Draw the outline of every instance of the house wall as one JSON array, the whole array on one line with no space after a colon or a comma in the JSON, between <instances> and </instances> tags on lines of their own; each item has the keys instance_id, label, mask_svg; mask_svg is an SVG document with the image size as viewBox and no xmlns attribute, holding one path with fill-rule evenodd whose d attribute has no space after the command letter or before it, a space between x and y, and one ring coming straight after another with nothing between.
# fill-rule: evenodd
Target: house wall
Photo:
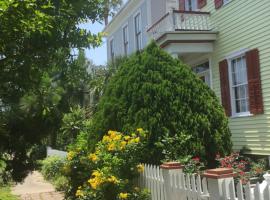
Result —
<instances>
[{"instance_id":1,"label":"house wall","mask_svg":"<svg viewBox=\"0 0 270 200\"><path fill-rule=\"evenodd\" d=\"M134 9L130 12L129 16L122 20L121 24L117 24L118 28L114 32L110 33L109 34L107 38L107 56L108 60L111 60L110 43L110 41L113 37L115 49L115 57L124 55L123 38L123 31L122 29L125 24L128 24L129 40L128 54L130 54L136 51L135 40L135 30L134 19L135 15L139 12L141 13L141 17L142 37L142 47L146 46L149 40L147 33L148 23L147 1L147 0L143 0L138 7Z\"/></svg>"},{"instance_id":2,"label":"house wall","mask_svg":"<svg viewBox=\"0 0 270 200\"><path fill-rule=\"evenodd\" d=\"M166 0L151 0L151 20L152 24L153 24L159 20L160 18L166 14Z\"/></svg>"},{"instance_id":3,"label":"house wall","mask_svg":"<svg viewBox=\"0 0 270 200\"><path fill-rule=\"evenodd\" d=\"M232 134L232 138L235 150L239 150L244 146L251 150L253 154L261 154L270 155L270 14L269 10L270 4L270 0L233 0L216 11L213 0L208 0L207 5L203 10L211 12L211 19L219 32L217 40L214 45L214 52L211 56L212 72L212 81L213 89L220 98L221 93L220 91L219 62L227 57L226 56L234 52L245 48L250 49L258 48L260 53L260 64L262 87L264 106L265 111L263 115L259 115L246 117L230 118L229 122Z\"/></svg>"}]
</instances>

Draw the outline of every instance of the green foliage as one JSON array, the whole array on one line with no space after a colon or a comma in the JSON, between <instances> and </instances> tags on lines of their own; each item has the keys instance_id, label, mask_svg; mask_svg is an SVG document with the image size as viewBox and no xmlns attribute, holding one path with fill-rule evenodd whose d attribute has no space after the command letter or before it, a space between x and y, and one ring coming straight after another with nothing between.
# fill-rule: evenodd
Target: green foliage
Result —
<instances>
[{"instance_id":1,"label":"green foliage","mask_svg":"<svg viewBox=\"0 0 270 200\"><path fill-rule=\"evenodd\" d=\"M186 157L179 159L179 162L184 166L183 171L184 173L191 174L195 174L193 173L200 174L205 168L204 163L201 161L199 157L196 157L192 158L192 156L186 156Z\"/></svg>"},{"instance_id":2,"label":"green foliage","mask_svg":"<svg viewBox=\"0 0 270 200\"><path fill-rule=\"evenodd\" d=\"M9 1L0 1L0 121L0 153L4 152L8 152L12 154L12 158L6 161L8 168L12 169L13 176L18 182L32 165L32 163L27 154L33 144L40 144L43 139L50 136L49 140L52 146L55 146L57 136L56 134L60 127L63 114L69 111L70 106L81 104L85 86L88 82L87 66L82 48L96 47L101 44L102 33L93 34L91 30L84 29L80 24L87 22L101 22L105 16L113 14L112 9L117 7L121 1L117 0L108 1L106 0L83 0L79 1L67 0L41 1L43 0L11 0ZM75 52L74 49L79 50L78 59ZM17 173L22 171L22 175Z\"/></svg>"},{"instance_id":3,"label":"green foliage","mask_svg":"<svg viewBox=\"0 0 270 200\"><path fill-rule=\"evenodd\" d=\"M18 198L14 195L11 194L11 189L8 187L7 186L3 187L0 186L0 199L3 200L18 200Z\"/></svg>"},{"instance_id":4,"label":"green foliage","mask_svg":"<svg viewBox=\"0 0 270 200\"><path fill-rule=\"evenodd\" d=\"M136 53L122 62L119 67L116 73L111 79L99 104L97 112L93 120L93 132L99 133L101 138L103 133L111 129L125 131L133 130L137 127L141 127L150 132L149 147L150 151L148 160L157 163L163 158L161 148L158 148L154 145L161 140L163 136L167 134L172 137L186 138L186 141L175 146L180 155L176 156L174 152L168 159L175 160L180 156L193 155L198 155L208 159L209 166L214 163L216 153L226 154L230 152L232 144L230 138L231 134L228 126L228 122L223 109L213 91L206 85L192 72L191 68L180 61L173 58L154 44L152 42L144 51ZM181 152L184 144L185 151ZM162 144L166 147L166 142ZM170 140L167 147L171 142Z\"/></svg>"},{"instance_id":5,"label":"green foliage","mask_svg":"<svg viewBox=\"0 0 270 200\"><path fill-rule=\"evenodd\" d=\"M62 191L68 186L68 182L66 177L64 176L63 175L63 171L66 160L64 158L56 157L58 156L53 156L47 158L42 161L41 160L42 169L41 167L41 172L45 179L49 181L54 185L56 189Z\"/></svg>"},{"instance_id":6,"label":"green foliage","mask_svg":"<svg viewBox=\"0 0 270 200\"><path fill-rule=\"evenodd\" d=\"M0 187L8 184L11 180L11 175L10 171L7 170L7 165L5 161L0 158Z\"/></svg>"},{"instance_id":7,"label":"green foliage","mask_svg":"<svg viewBox=\"0 0 270 200\"><path fill-rule=\"evenodd\" d=\"M114 131L110 131L105 135L101 141L97 143L94 152L86 151L84 147L72 149L68 154L68 162L65 167L66 174L69 179L70 188L66 190L66 196L70 199L117 200L121 199L140 200L145 200L150 198L147 192L136 187L134 180L138 177L139 173L143 171L144 167L140 164L142 156L145 152L145 142L146 132L139 128L135 133L129 134L124 134Z\"/></svg>"},{"instance_id":8,"label":"green foliage","mask_svg":"<svg viewBox=\"0 0 270 200\"><path fill-rule=\"evenodd\" d=\"M85 110L79 107L74 107L76 108L70 108L70 112L66 114L64 114L62 121L62 125L57 136L57 143L56 145L58 149L68 150L67 149L68 145L72 144L75 140L79 133L83 131L87 131L87 125L88 127L90 122L86 119L86 117Z\"/></svg>"}]
</instances>

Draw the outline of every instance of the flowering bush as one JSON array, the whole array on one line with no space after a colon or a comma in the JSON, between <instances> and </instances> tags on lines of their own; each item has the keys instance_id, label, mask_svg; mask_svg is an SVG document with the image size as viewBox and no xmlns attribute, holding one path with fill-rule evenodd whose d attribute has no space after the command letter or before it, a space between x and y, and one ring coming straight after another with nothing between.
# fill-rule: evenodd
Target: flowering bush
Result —
<instances>
[{"instance_id":1,"label":"flowering bush","mask_svg":"<svg viewBox=\"0 0 270 200\"><path fill-rule=\"evenodd\" d=\"M222 168L233 168L235 173L237 174L237 177L236 177L238 181L241 180L243 184L247 184L245 183L249 182L250 178L255 177L262 177L263 174L265 170L265 164L263 160L256 162L254 162L249 158L239 154L240 153L232 153L232 154L223 158L221 158L218 154L216 158L219 163L219 166Z\"/></svg>"},{"instance_id":2,"label":"flowering bush","mask_svg":"<svg viewBox=\"0 0 270 200\"><path fill-rule=\"evenodd\" d=\"M148 199L149 196L147 192L136 187L135 181L138 176L144 169L140 162L141 158L143 157L145 144L144 139L146 135L145 131L141 129L137 129L136 133L132 133L131 135L125 135L119 132L113 131L109 131L97 144L94 152L87 154L85 150L81 149L76 149L68 153L68 162L65 168L67 174L70 178L70 186L71 186L67 192L67 196L71 199L80 199L117 200L125 199L134 200L143 200ZM78 178L81 174L82 176Z\"/></svg>"},{"instance_id":3,"label":"flowering bush","mask_svg":"<svg viewBox=\"0 0 270 200\"><path fill-rule=\"evenodd\" d=\"M179 160L182 165L184 165L183 172L189 174L195 174L193 173L199 174L205 169L205 165L204 164L199 157L193 157L193 158L190 156L186 156L188 157L185 157Z\"/></svg>"}]
</instances>

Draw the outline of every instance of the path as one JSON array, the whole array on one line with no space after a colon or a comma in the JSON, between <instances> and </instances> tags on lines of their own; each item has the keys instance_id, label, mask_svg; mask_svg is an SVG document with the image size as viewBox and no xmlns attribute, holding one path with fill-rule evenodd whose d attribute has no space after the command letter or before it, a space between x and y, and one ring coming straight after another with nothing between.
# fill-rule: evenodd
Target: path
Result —
<instances>
[{"instance_id":1,"label":"path","mask_svg":"<svg viewBox=\"0 0 270 200\"><path fill-rule=\"evenodd\" d=\"M51 184L44 180L44 179L40 173L36 171L33 172L27 176L23 183L19 184L12 188L12 193L16 195L20 196L21 200L63 200L63 194L56 192L54 188Z\"/></svg>"}]
</instances>

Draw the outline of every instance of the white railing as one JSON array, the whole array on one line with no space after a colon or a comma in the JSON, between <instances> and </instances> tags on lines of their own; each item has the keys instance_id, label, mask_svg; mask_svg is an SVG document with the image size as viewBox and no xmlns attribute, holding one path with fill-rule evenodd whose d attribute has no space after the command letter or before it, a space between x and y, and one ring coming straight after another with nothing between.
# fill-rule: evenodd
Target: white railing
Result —
<instances>
[{"instance_id":1,"label":"white railing","mask_svg":"<svg viewBox=\"0 0 270 200\"><path fill-rule=\"evenodd\" d=\"M150 36L155 39L157 39L165 33L167 32L178 31L209 31L213 29L213 28L210 22L210 13L206 12L184 11L178 11L174 10L174 11L168 13L150 27L147 31Z\"/></svg>"},{"instance_id":2,"label":"white railing","mask_svg":"<svg viewBox=\"0 0 270 200\"><path fill-rule=\"evenodd\" d=\"M144 164L144 171L141 175L139 181L139 185L143 188L147 188L151 193L151 200L270 200L270 175L268 174L264 175L265 180L261 184L257 183L254 187L249 184L243 186L240 181L235 188L234 178L213 179L204 177L204 178L198 175L191 175L182 173L182 170L175 170L162 169L158 166Z\"/></svg>"}]
</instances>

